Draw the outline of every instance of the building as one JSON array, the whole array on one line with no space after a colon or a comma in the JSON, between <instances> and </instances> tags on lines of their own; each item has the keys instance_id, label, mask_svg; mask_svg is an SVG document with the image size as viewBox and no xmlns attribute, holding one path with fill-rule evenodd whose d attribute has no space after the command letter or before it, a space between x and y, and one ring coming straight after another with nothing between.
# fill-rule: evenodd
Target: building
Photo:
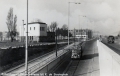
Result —
<instances>
[{"instance_id":1,"label":"building","mask_svg":"<svg viewBox=\"0 0 120 76\"><path fill-rule=\"evenodd\" d=\"M47 32L47 38L46 36L47 42L55 42L55 32Z\"/></svg>"},{"instance_id":2,"label":"building","mask_svg":"<svg viewBox=\"0 0 120 76\"><path fill-rule=\"evenodd\" d=\"M32 23L28 23L28 40L29 42L47 42L47 41L50 41L50 37L53 38L51 39L53 42L55 38L54 38L55 36L54 35L55 33L52 33L52 32L51 33L47 32L47 24L42 22L32 22ZM25 36L26 36L26 25L23 26L20 26L20 36L21 38L20 38L20 41L24 41L25 40ZM52 33L52 34L51 33ZM49 37L49 38L48 37ZM52 39L53 39L53 40Z\"/></svg>"},{"instance_id":3,"label":"building","mask_svg":"<svg viewBox=\"0 0 120 76\"><path fill-rule=\"evenodd\" d=\"M91 39L93 36L93 31L91 30L87 30L88 39L89 37Z\"/></svg>"},{"instance_id":4,"label":"building","mask_svg":"<svg viewBox=\"0 0 120 76\"><path fill-rule=\"evenodd\" d=\"M3 34L4 33L0 32L0 41L4 40L3 39Z\"/></svg>"},{"instance_id":5,"label":"building","mask_svg":"<svg viewBox=\"0 0 120 76\"><path fill-rule=\"evenodd\" d=\"M10 38L9 35L7 31L3 31L5 32L2 32L2 39L3 41L7 41L11 39Z\"/></svg>"},{"instance_id":6,"label":"building","mask_svg":"<svg viewBox=\"0 0 120 76\"><path fill-rule=\"evenodd\" d=\"M69 30L69 32L73 35L71 36L75 36L75 38L84 38L89 39L87 38L92 38L92 30L88 29L75 29L73 30Z\"/></svg>"}]
</instances>

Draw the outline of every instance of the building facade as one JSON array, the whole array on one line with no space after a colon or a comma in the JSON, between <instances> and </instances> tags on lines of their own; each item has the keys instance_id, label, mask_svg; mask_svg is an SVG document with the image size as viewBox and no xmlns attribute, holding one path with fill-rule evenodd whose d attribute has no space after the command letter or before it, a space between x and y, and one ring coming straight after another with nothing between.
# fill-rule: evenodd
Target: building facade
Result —
<instances>
[{"instance_id":1,"label":"building facade","mask_svg":"<svg viewBox=\"0 0 120 76\"><path fill-rule=\"evenodd\" d=\"M47 37L49 33L47 33L47 24L42 22L31 22L33 23L28 23L28 41L31 42L41 42L48 41L48 38ZM26 25L22 26L20 28L20 38L21 36L20 41L24 41L25 40L26 32Z\"/></svg>"},{"instance_id":2,"label":"building facade","mask_svg":"<svg viewBox=\"0 0 120 76\"><path fill-rule=\"evenodd\" d=\"M69 30L69 31L72 35L73 36L76 38L84 38L89 39L87 38L92 38L92 30L88 29L76 29L72 30Z\"/></svg>"},{"instance_id":3,"label":"building facade","mask_svg":"<svg viewBox=\"0 0 120 76\"><path fill-rule=\"evenodd\" d=\"M10 36L9 38L8 33L9 32L5 31L3 32L2 33L2 39L3 41L10 40Z\"/></svg>"}]
</instances>

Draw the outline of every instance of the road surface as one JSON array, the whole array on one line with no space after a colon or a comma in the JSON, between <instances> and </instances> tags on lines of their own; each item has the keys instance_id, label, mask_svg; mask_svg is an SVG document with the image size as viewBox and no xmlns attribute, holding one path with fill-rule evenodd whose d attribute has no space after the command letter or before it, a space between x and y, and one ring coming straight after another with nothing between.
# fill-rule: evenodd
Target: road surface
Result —
<instances>
[{"instance_id":1,"label":"road surface","mask_svg":"<svg viewBox=\"0 0 120 76\"><path fill-rule=\"evenodd\" d=\"M115 52L120 55L120 44L119 43L115 41L115 43L108 43L106 38L104 38L102 42L110 48Z\"/></svg>"}]
</instances>

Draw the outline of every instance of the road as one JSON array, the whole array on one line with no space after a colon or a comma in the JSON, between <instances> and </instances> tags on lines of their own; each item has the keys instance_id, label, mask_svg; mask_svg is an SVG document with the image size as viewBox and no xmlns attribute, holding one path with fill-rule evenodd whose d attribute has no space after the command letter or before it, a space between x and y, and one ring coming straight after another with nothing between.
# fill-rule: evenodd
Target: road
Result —
<instances>
[{"instance_id":1,"label":"road","mask_svg":"<svg viewBox=\"0 0 120 76\"><path fill-rule=\"evenodd\" d=\"M92 41L87 41L86 44L85 49L84 47L83 57L80 59L75 60L74 58L74 60L70 58L70 53L65 59L64 57L63 61L56 65L55 66L55 67L51 69L51 70L47 73L52 75L55 74L67 74L69 76L98 76L100 75L99 70L99 61L98 57L99 59L97 47L96 40L90 40ZM36 72L39 73L41 72Z\"/></svg>"},{"instance_id":2,"label":"road","mask_svg":"<svg viewBox=\"0 0 120 76\"><path fill-rule=\"evenodd\" d=\"M117 44L119 43L115 41L115 43L108 43L106 38L105 38L101 41L115 52L120 55L120 44Z\"/></svg>"}]
</instances>

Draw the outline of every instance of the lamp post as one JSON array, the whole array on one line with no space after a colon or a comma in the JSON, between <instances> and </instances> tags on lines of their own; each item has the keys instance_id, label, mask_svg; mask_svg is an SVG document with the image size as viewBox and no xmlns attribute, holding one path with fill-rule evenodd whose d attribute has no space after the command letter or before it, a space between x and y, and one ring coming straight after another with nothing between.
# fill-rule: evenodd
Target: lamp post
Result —
<instances>
[{"instance_id":1,"label":"lamp post","mask_svg":"<svg viewBox=\"0 0 120 76\"><path fill-rule=\"evenodd\" d=\"M26 32L26 41L25 54L25 64L26 76L28 76L28 0L27 1L27 19Z\"/></svg>"},{"instance_id":2,"label":"lamp post","mask_svg":"<svg viewBox=\"0 0 120 76\"><path fill-rule=\"evenodd\" d=\"M74 29L74 46L75 44L75 27Z\"/></svg>"},{"instance_id":3,"label":"lamp post","mask_svg":"<svg viewBox=\"0 0 120 76\"><path fill-rule=\"evenodd\" d=\"M69 44L69 21L70 9L70 3L78 4L82 4L78 2L68 2L68 46Z\"/></svg>"},{"instance_id":4,"label":"lamp post","mask_svg":"<svg viewBox=\"0 0 120 76\"><path fill-rule=\"evenodd\" d=\"M79 15L79 30L80 28L80 16L85 17L87 16L84 15Z\"/></svg>"},{"instance_id":5,"label":"lamp post","mask_svg":"<svg viewBox=\"0 0 120 76\"><path fill-rule=\"evenodd\" d=\"M80 33L80 16L85 17L87 16L84 15L79 15L79 30L78 30L80 35L81 35L81 38L82 36L82 27L81 30L81 34ZM79 37L79 41L80 43L80 39Z\"/></svg>"},{"instance_id":6,"label":"lamp post","mask_svg":"<svg viewBox=\"0 0 120 76\"><path fill-rule=\"evenodd\" d=\"M94 27L95 23L93 20L93 26L92 33L92 38L94 35L95 25Z\"/></svg>"},{"instance_id":7,"label":"lamp post","mask_svg":"<svg viewBox=\"0 0 120 76\"><path fill-rule=\"evenodd\" d=\"M22 20L23 22L23 27L22 30L23 28L23 33L22 42L24 39L24 20Z\"/></svg>"},{"instance_id":8,"label":"lamp post","mask_svg":"<svg viewBox=\"0 0 120 76\"><path fill-rule=\"evenodd\" d=\"M56 28L55 33L55 37L56 47L56 58L57 56L57 25Z\"/></svg>"}]
</instances>

